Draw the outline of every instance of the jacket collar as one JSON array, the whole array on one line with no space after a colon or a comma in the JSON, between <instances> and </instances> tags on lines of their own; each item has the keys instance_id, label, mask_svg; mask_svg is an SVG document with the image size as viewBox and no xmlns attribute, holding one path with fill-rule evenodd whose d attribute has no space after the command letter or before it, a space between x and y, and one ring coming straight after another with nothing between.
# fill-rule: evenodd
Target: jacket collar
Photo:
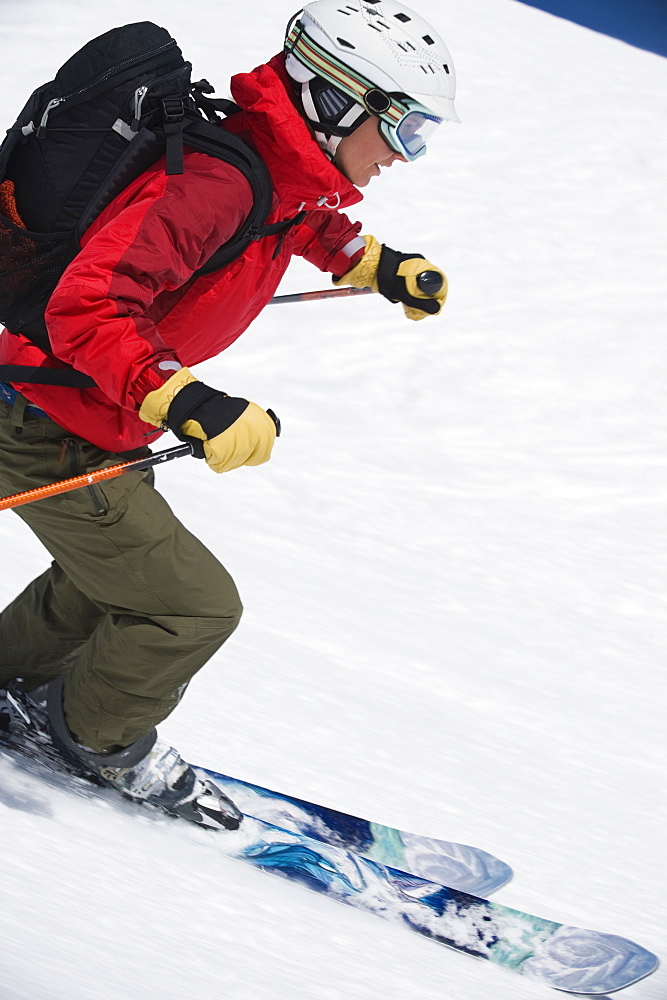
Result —
<instances>
[{"instance_id":1,"label":"jacket collar","mask_svg":"<svg viewBox=\"0 0 667 1000\"><path fill-rule=\"evenodd\" d=\"M347 207L361 201L363 196L322 152L291 97L291 83L284 68L284 56L280 54L251 72L234 76L231 82L231 94L244 113L227 120L233 131L249 131L251 140L269 168L276 191L286 210L295 212L303 205L307 209L322 207L333 209ZM237 125L235 118L243 119Z\"/></svg>"}]
</instances>

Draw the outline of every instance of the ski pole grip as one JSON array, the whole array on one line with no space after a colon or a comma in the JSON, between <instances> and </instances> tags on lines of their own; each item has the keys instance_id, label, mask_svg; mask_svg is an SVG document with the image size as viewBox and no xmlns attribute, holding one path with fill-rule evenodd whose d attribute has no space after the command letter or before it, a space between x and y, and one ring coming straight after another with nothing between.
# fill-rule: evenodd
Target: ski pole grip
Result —
<instances>
[{"instance_id":1,"label":"ski pole grip","mask_svg":"<svg viewBox=\"0 0 667 1000\"><path fill-rule=\"evenodd\" d=\"M420 273L417 278L417 284L421 292L429 296L434 296L441 290L443 282L441 274L433 270L427 270Z\"/></svg>"}]
</instances>

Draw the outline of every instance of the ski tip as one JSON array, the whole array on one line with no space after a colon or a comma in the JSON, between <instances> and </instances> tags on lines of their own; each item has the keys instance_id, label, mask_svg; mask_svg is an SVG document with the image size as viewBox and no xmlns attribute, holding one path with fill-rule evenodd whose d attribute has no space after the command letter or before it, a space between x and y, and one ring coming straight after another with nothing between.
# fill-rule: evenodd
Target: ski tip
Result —
<instances>
[{"instance_id":1,"label":"ski tip","mask_svg":"<svg viewBox=\"0 0 667 1000\"><path fill-rule=\"evenodd\" d=\"M631 940L618 936L581 928L563 925L545 941L543 945L524 965L521 971L529 978L534 978L558 990L583 996L604 996L626 988L654 973L660 964L656 955Z\"/></svg>"}]
</instances>

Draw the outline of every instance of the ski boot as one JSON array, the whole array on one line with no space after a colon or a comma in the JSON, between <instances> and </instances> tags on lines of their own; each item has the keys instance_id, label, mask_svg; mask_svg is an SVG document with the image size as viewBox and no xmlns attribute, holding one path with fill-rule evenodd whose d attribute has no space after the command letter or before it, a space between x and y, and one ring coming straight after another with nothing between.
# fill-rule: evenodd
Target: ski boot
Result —
<instances>
[{"instance_id":1,"label":"ski boot","mask_svg":"<svg viewBox=\"0 0 667 1000\"><path fill-rule=\"evenodd\" d=\"M54 749L73 770L99 783L113 788L132 801L153 806L170 815L183 818L203 827L231 830L237 830L244 816L229 798L203 774L182 759L177 751L159 738L155 729L128 747L105 753L98 753L77 743L73 737L66 722L62 705L64 677L60 677L49 684L46 691L46 708L48 716L48 730Z\"/></svg>"},{"instance_id":2,"label":"ski boot","mask_svg":"<svg viewBox=\"0 0 667 1000\"><path fill-rule=\"evenodd\" d=\"M7 688L0 688L0 742L13 743L20 747L35 750L48 745L50 741L48 734L48 720L45 703L41 698L42 689L29 693L25 691L20 680L11 681Z\"/></svg>"}]
</instances>

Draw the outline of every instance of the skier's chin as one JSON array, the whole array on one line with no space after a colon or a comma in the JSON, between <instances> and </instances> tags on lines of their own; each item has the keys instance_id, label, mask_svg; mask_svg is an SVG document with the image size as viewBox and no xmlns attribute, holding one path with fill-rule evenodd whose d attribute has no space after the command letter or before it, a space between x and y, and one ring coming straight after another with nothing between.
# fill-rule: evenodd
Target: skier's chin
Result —
<instances>
[{"instance_id":1,"label":"skier's chin","mask_svg":"<svg viewBox=\"0 0 667 1000\"><path fill-rule=\"evenodd\" d=\"M354 185L359 188L366 187L374 177L380 176L380 169L379 164L375 163L367 169L362 175L353 181Z\"/></svg>"}]
</instances>

